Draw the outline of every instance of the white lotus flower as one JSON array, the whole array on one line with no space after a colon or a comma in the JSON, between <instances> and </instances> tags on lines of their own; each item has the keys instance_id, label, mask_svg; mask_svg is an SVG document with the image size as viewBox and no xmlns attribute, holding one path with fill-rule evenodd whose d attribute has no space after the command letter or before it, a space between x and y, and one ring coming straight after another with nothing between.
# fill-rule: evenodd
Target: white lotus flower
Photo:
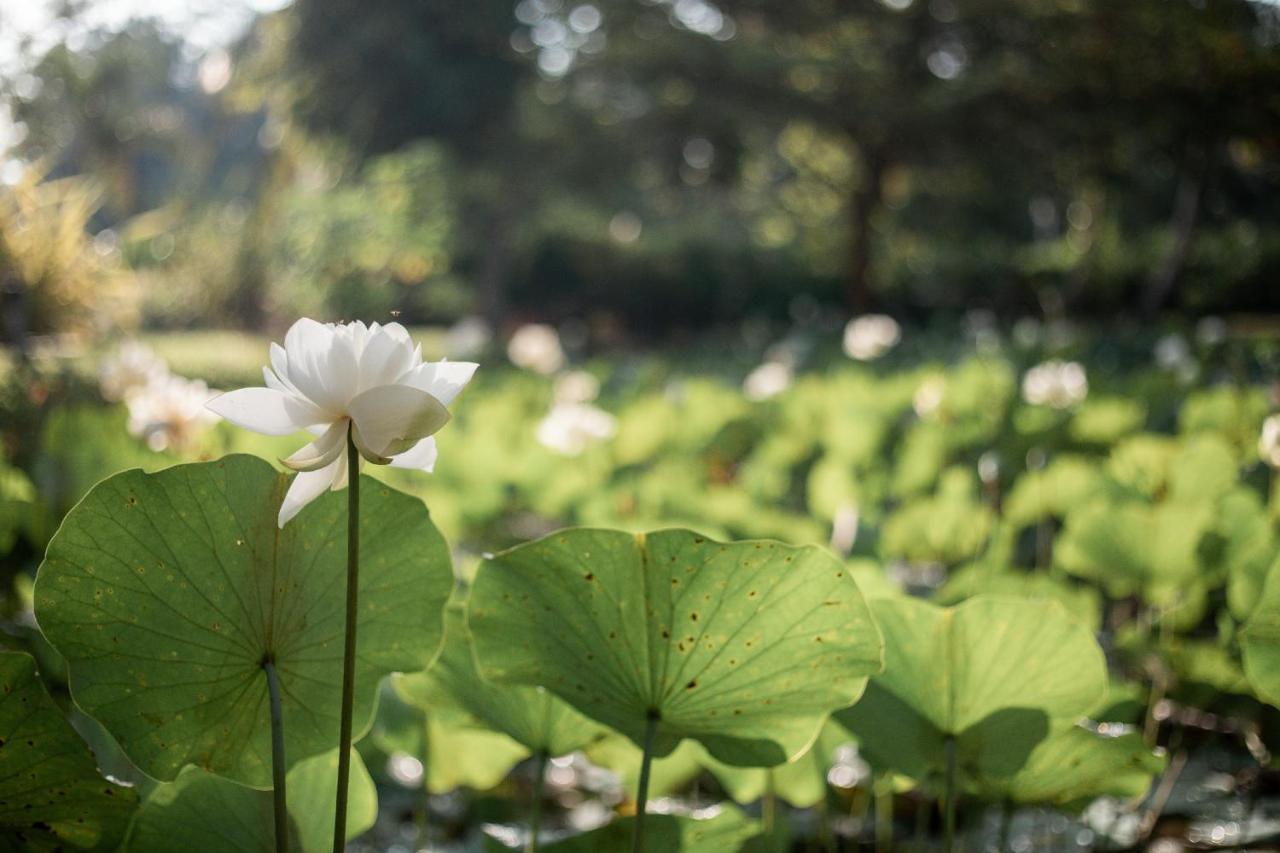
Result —
<instances>
[{"instance_id":1,"label":"white lotus flower","mask_svg":"<svg viewBox=\"0 0 1280 853\"><path fill-rule=\"evenodd\" d=\"M582 370L568 371L557 378L553 393L554 400L558 403L590 403L598 397L601 385L594 375Z\"/></svg>"},{"instance_id":2,"label":"white lotus flower","mask_svg":"<svg viewBox=\"0 0 1280 853\"><path fill-rule=\"evenodd\" d=\"M551 375L565 365L565 356L558 333L553 327L543 324L528 324L517 329L508 343L508 356L514 365L544 375Z\"/></svg>"},{"instance_id":3,"label":"white lotus flower","mask_svg":"<svg viewBox=\"0 0 1280 853\"><path fill-rule=\"evenodd\" d=\"M899 324L888 315L870 314L854 318L846 326L843 338L843 349L850 358L865 361L879 358L895 346L901 340L901 330Z\"/></svg>"},{"instance_id":4,"label":"white lotus flower","mask_svg":"<svg viewBox=\"0 0 1280 853\"><path fill-rule=\"evenodd\" d=\"M1088 395L1088 383L1085 368L1080 363L1051 360L1032 367L1023 377L1022 392L1025 401L1034 405L1046 405L1060 409L1066 409L1083 401Z\"/></svg>"},{"instance_id":5,"label":"white lotus flower","mask_svg":"<svg viewBox=\"0 0 1280 853\"><path fill-rule=\"evenodd\" d=\"M129 341L124 343L111 355L103 361L99 369L100 390L106 400L115 401L123 399L131 393L168 376L168 368L165 362L149 348L135 341Z\"/></svg>"},{"instance_id":6,"label":"white lotus flower","mask_svg":"<svg viewBox=\"0 0 1280 853\"><path fill-rule=\"evenodd\" d=\"M222 395L209 402L210 409L238 426L267 435L286 435L305 429L318 438L281 462L298 471L281 506L278 522L281 527L327 488L337 490L347 486L347 431L364 461L431 472L438 454L433 436L451 418L447 407L470 380L478 365L466 362L423 362L420 351L401 324L322 324L306 318L298 320L286 334L284 345L271 344L269 368L264 367L265 388L245 388Z\"/></svg>"},{"instance_id":7,"label":"white lotus flower","mask_svg":"<svg viewBox=\"0 0 1280 853\"><path fill-rule=\"evenodd\" d=\"M204 427L216 421L218 417L205 407L216 392L210 391L205 382L167 374L151 379L145 387L132 389L126 398L128 411L127 429L130 434L145 441L152 450L161 451L170 448L181 449L189 445Z\"/></svg>"},{"instance_id":8,"label":"white lotus flower","mask_svg":"<svg viewBox=\"0 0 1280 853\"><path fill-rule=\"evenodd\" d=\"M536 435L539 442L548 448L562 455L569 456L578 456L591 445L611 438L616 430L616 420L614 416L590 404L572 403L556 403L548 414L539 424Z\"/></svg>"},{"instance_id":9,"label":"white lotus flower","mask_svg":"<svg viewBox=\"0 0 1280 853\"><path fill-rule=\"evenodd\" d=\"M1280 470L1280 414L1270 416L1264 420L1258 446L1260 456L1265 463Z\"/></svg>"},{"instance_id":10,"label":"white lotus flower","mask_svg":"<svg viewBox=\"0 0 1280 853\"><path fill-rule=\"evenodd\" d=\"M771 398L785 391L791 386L793 379L793 371L789 365L780 361L766 361L754 369L743 381L743 392L747 399L758 402Z\"/></svg>"}]
</instances>

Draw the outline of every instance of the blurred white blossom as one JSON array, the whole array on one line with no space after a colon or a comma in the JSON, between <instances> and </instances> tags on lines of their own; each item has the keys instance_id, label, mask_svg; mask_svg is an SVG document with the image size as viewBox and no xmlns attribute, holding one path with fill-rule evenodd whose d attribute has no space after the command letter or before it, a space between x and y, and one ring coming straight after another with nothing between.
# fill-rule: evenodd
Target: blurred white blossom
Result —
<instances>
[{"instance_id":1,"label":"blurred white blossom","mask_svg":"<svg viewBox=\"0 0 1280 853\"><path fill-rule=\"evenodd\" d=\"M149 348L135 341L129 341L124 343L102 362L99 368L100 389L104 398L110 401L122 400L132 392L143 388L152 382L165 378L168 374L167 364Z\"/></svg>"},{"instance_id":2,"label":"blurred white blossom","mask_svg":"<svg viewBox=\"0 0 1280 853\"><path fill-rule=\"evenodd\" d=\"M1199 372L1199 365L1192 352L1190 344L1185 337L1177 333L1171 333L1160 338L1154 346L1154 358L1158 368L1175 373L1185 384L1194 381Z\"/></svg>"},{"instance_id":3,"label":"blurred white blossom","mask_svg":"<svg viewBox=\"0 0 1280 853\"><path fill-rule=\"evenodd\" d=\"M1190 345L1184 337L1176 332L1162 336L1156 343L1154 349L1154 357L1158 367L1168 370L1175 370L1191 357Z\"/></svg>"},{"instance_id":4,"label":"blurred white blossom","mask_svg":"<svg viewBox=\"0 0 1280 853\"><path fill-rule=\"evenodd\" d=\"M857 506L850 503L845 503L838 506L833 516L830 546L837 554L848 555L856 542L860 523L860 514Z\"/></svg>"},{"instance_id":5,"label":"blurred white blossom","mask_svg":"<svg viewBox=\"0 0 1280 853\"><path fill-rule=\"evenodd\" d=\"M843 341L844 352L851 358L864 361L876 359L884 355L900 341L901 331L899 324L888 315L870 314L854 318L845 327Z\"/></svg>"},{"instance_id":6,"label":"blurred white blossom","mask_svg":"<svg viewBox=\"0 0 1280 853\"><path fill-rule=\"evenodd\" d=\"M1025 402L1036 405L1046 405L1060 409L1069 408L1083 401L1088 395L1088 383L1085 368L1080 363L1052 360L1040 364L1028 370L1022 380L1022 394Z\"/></svg>"},{"instance_id":7,"label":"blurred white blossom","mask_svg":"<svg viewBox=\"0 0 1280 853\"><path fill-rule=\"evenodd\" d=\"M827 781L832 785L839 788L852 788L870 778L871 769L867 762L860 758L856 744L843 744L836 749L832 757L832 763L827 775Z\"/></svg>"},{"instance_id":8,"label":"blurred white blossom","mask_svg":"<svg viewBox=\"0 0 1280 853\"><path fill-rule=\"evenodd\" d=\"M1000 472L1001 462L998 452L989 449L980 455L977 464L978 475L982 483L989 486L997 484Z\"/></svg>"},{"instance_id":9,"label":"blurred white blossom","mask_svg":"<svg viewBox=\"0 0 1280 853\"><path fill-rule=\"evenodd\" d=\"M944 399L946 388L945 379L939 376L931 376L923 381L917 388L913 396L913 408L917 416L922 419L929 417L939 409Z\"/></svg>"},{"instance_id":10,"label":"blurred white blossom","mask_svg":"<svg viewBox=\"0 0 1280 853\"><path fill-rule=\"evenodd\" d=\"M565 365L565 356L558 334L554 328L545 324L527 324L516 330L509 341L507 350L509 359L520 368L544 375L552 375Z\"/></svg>"},{"instance_id":11,"label":"blurred white blossom","mask_svg":"<svg viewBox=\"0 0 1280 853\"><path fill-rule=\"evenodd\" d=\"M445 353L449 358L467 360L482 354L492 339L492 331L488 323L481 317L464 317L452 325L446 334L444 342Z\"/></svg>"},{"instance_id":12,"label":"blurred white blossom","mask_svg":"<svg viewBox=\"0 0 1280 853\"><path fill-rule=\"evenodd\" d=\"M205 427L218 420L218 416L206 408L208 401L218 393L211 391L202 380L189 380L169 373L152 379L146 386L131 389L126 398L128 413L127 429L130 434L145 441L153 451L187 448Z\"/></svg>"},{"instance_id":13,"label":"blurred white blossom","mask_svg":"<svg viewBox=\"0 0 1280 853\"><path fill-rule=\"evenodd\" d=\"M595 400L599 393L600 385L595 376L585 371L577 370L567 372L558 377L555 383L553 394L556 403L589 403Z\"/></svg>"},{"instance_id":14,"label":"blurred white blossom","mask_svg":"<svg viewBox=\"0 0 1280 853\"><path fill-rule=\"evenodd\" d=\"M793 371L789 365L780 361L766 361L754 369L743 381L743 393L749 400L760 401L773 397L787 390L793 382Z\"/></svg>"},{"instance_id":15,"label":"blurred white blossom","mask_svg":"<svg viewBox=\"0 0 1280 853\"><path fill-rule=\"evenodd\" d=\"M1264 420L1258 446L1260 456L1265 463L1280 470L1280 413L1270 416Z\"/></svg>"},{"instance_id":16,"label":"blurred white blossom","mask_svg":"<svg viewBox=\"0 0 1280 853\"><path fill-rule=\"evenodd\" d=\"M421 785L425 774L425 768L421 761L415 757L406 753L397 751L388 758L387 765L387 772L396 782L407 788L416 788Z\"/></svg>"},{"instance_id":17,"label":"blurred white blossom","mask_svg":"<svg viewBox=\"0 0 1280 853\"><path fill-rule=\"evenodd\" d=\"M611 438L616 430L616 420L614 416L593 405L582 403L556 403L537 427L537 439L544 446L562 455L577 456L594 444Z\"/></svg>"}]
</instances>

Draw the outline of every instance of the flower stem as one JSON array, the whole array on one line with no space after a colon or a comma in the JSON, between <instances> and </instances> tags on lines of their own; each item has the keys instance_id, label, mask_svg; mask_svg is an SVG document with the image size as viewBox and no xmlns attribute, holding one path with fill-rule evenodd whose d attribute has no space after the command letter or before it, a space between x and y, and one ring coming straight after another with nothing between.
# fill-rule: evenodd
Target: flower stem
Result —
<instances>
[{"instance_id":1,"label":"flower stem","mask_svg":"<svg viewBox=\"0 0 1280 853\"><path fill-rule=\"evenodd\" d=\"M894 813L892 779L887 773L876 778L873 788L874 796L874 827L875 849L877 853L887 853L893 845Z\"/></svg>"},{"instance_id":2,"label":"flower stem","mask_svg":"<svg viewBox=\"0 0 1280 853\"><path fill-rule=\"evenodd\" d=\"M545 750L539 750L535 756L535 771L528 842L526 846L526 853L536 853L542 806L544 785L548 755Z\"/></svg>"},{"instance_id":3,"label":"flower stem","mask_svg":"<svg viewBox=\"0 0 1280 853\"><path fill-rule=\"evenodd\" d=\"M944 853L952 853L954 846L956 815L956 746L954 736L948 736L945 742L944 819Z\"/></svg>"},{"instance_id":4,"label":"flower stem","mask_svg":"<svg viewBox=\"0 0 1280 853\"><path fill-rule=\"evenodd\" d=\"M418 830L418 842L421 849L429 849L430 811L430 800L431 794L430 777L431 761L433 761L430 718L424 714L422 725L422 761L423 767L422 790L422 808L419 815Z\"/></svg>"},{"instance_id":5,"label":"flower stem","mask_svg":"<svg viewBox=\"0 0 1280 853\"><path fill-rule=\"evenodd\" d=\"M762 801L762 816L765 832L769 837L773 837L776 817L776 799L775 780L773 767L765 769L766 781L764 795Z\"/></svg>"},{"instance_id":6,"label":"flower stem","mask_svg":"<svg viewBox=\"0 0 1280 853\"><path fill-rule=\"evenodd\" d=\"M269 700L272 748L273 805L275 838L275 848L277 853L288 853L289 848L288 835L288 822L286 788L286 766L283 725L279 681L272 658L268 655L263 661L262 665L266 675L269 693Z\"/></svg>"},{"instance_id":7,"label":"flower stem","mask_svg":"<svg viewBox=\"0 0 1280 853\"><path fill-rule=\"evenodd\" d=\"M349 426L347 438L348 479L348 556L341 717L333 849L334 853L344 853L346 839L346 813L351 750L358 606L359 532L359 457Z\"/></svg>"},{"instance_id":8,"label":"flower stem","mask_svg":"<svg viewBox=\"0 0 1280 853\"><path fill-rule=\"evenodd\" d=\"M652 759L652 748L658 720L658 714L650 710L646 722L641 769L637 795L636 818L633 835L632 853L643 853L644 847L644 826L647 807L648 791Z\"/></svg>"}]
</instances>

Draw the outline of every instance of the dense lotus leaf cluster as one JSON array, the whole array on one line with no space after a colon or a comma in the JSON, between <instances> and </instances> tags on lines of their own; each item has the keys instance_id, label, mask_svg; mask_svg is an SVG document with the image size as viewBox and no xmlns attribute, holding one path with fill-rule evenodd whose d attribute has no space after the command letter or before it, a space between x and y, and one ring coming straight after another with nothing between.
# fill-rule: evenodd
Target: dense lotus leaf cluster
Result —
<instances>
[{"instance_id":1,"label":"dense lotus leaf cluster","mask_svg":"<svg viewBox=\"0 0 1280 853\"><path fill-rule=\"evenodd\" d=\"M879 351L874 368L843 360L822 371L788 360L788 379L743 394L741 379L646 361L593 363L565 373L566 354L543 334L513 351L529 369L484 372L456 404L433 477L382 466L362 478L360 655L356 686L357 757L347 829L361 833L408 796L488 789L511 805L487 844L526 844L532 803L591 800L598 811L557 813L543 848L626 849L644 763L649 797L689 796L693 813L649 815L648 850L753 850L781 830L768 819L779 803L816 811L903 794L930 809L958 798L970 826L984 804L1082 810L1100 796L1138 802L1181 749L1167 734L1213 715L1255 749L1262 704L1280 702L1280 488L1268 468L1267 389L1160 367L1116 378L1089 367L1089 393L1065 406L1022 398L1032 361L988 352L949 363L895 364L899 349ZM281 672L294 846L327 850L337 715L345 498L329 492L276 525L290 479L266 463L297 450L298 436L258 437L218 425L190 446L157 452L129 436L122 406L85 403L52 411L32 464L0 470L0 546L47 552L33 591L41 678L67 687L84 724L52 733L60 749L92 742L96 758L66 764L66 782L91 825L80 837L48 822L61 842L89 850L103 837L137 850L162 850L181 825L237 826L227 849L271 849L270 749L264 659ZM555 406L589 406L611 420L565 455L539 426ZM31 658L14 657L14 678L38 684ZM0 835L31 832L0 814Z\"/></svg>"}]
</instances>

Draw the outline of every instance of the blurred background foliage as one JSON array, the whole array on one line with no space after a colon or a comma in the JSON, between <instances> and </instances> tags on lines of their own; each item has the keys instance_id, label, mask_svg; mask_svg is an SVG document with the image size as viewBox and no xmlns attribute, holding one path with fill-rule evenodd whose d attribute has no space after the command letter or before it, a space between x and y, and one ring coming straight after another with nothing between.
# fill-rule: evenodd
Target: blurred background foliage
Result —
<instances>
[{"instance_id":1,"label":"blurred background foliage","mask_svg":"<svg viewBox=\"0 0 1280 853\"><path fill-rule=\"evenodd\" d=\"M1174 756L1153 800L1124 802L1050 832L1126 850L1153 836L1275 840L1280 714L1245 674L1244 638L1264 589L1280 585L1280 176L1280 3L1268 0L621 0L0 0L0 632L60 672L31 615L31 576L61 518L96 482L115 472L249 452L274 461L299 445L213 423L203 404L217 390L260 384L266 348L297 316L405 322L430 358L467 358L483 365L439 440L442 460L432 476L380 468L372 473L426 500L466 581L478 557L570 524L646 530L683 524L717 538L770 538L829 546L873 599L912 594L950 605L984 591L1057 600L1100 637L1116 688L1095 722ZM388 696L373 736L361 743L387 806L372 838L395 839L427 793L519 785L522 746ZM814 797L865 843L912 798L898 822L926 831L931 793L885 770L840 759ZM440 836L511 818L512 797L486 794L431 804ZM1158 768L1139 767L1075 791L1139 797ZM699 802L701 758L686 756L654 770ZM567 797L592 773L560 764ZM580 801L555 819L579 829ZM614 790L596 820L625 800Z\"/></svg>"},{"instance_id":2,"label":"blurred background foliage","mask_svg":"<svg viewBox=\"0 0 1280 853\"><path fill-rule=\"evenodd\" d=\"M1258 0L1033 0L800 0L784 3L755 0L481 0L461 6L430 0L306 0L251 16L228 43L197 51L164 13L100 27L90 12L107 3L57 3L41 40L12 37L0 94L10 113L4 195L21 197L24 185L75 177L62 193L73 205L42 202L25 219L55 230L80 217L101 265L123 270L133 282L126 320L152 327L272 327L301 312L334 318L400 313L410 323L440 323L479 313L495 327L524 317L586 321L596 335L646 338L754 319L776 324L825 310L889 310L923 319L985 307L1007 317L1260 311L1276 307L1280 204L1280 8ZM40 303L76 304L79 247L62 240L37 270L13 245L1 257L7 304L22 304L31 333L83 327L76 310L52 311ZM7 323L6 339L21 337L20 323Z\"/></svg>"}]
</instances>

